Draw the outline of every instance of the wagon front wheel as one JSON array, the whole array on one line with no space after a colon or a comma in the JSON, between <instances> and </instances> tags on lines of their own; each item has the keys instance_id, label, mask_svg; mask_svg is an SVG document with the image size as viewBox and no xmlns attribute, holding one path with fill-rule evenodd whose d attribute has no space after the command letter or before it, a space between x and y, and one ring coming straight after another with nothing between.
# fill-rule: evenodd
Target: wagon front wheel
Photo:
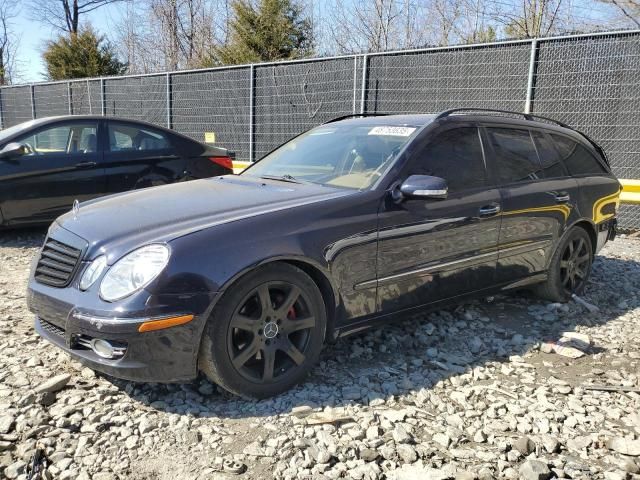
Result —
<instances>
[{"instance_id":1,"label":"wagon front wheel","mask_svg":"<svg viewBox=\"0 0 640 480\"><path fill-rule=\"evenodd\" d=\"M209 379L231 392L245 397L262 398L278 394L290 388L303 379L318 359L323 342L326 322L326 312L321 293L311 278L303 271L289 264L275 264L263 268L243 278L230 288L221 300L208 322L203 335L199 360L200 368Z\"/></svg>"}]
</instances>

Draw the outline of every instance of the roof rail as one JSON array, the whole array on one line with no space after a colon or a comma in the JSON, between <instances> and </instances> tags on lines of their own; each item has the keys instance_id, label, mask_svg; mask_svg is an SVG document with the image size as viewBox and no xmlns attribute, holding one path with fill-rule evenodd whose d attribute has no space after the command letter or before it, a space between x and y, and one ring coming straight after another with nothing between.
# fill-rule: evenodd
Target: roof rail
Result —
<instances>
[{"instance_id":1,"label":"roof rail","mask_svg":"<svg viewBox=\"0 0 640 480\"><path fill-rule=\"evenodd\" d=\"M358 117L363 117L386 116L391 114L379 113L356 113L352 114L349 114L337 117L323 123L324 124L332 123L335 122L346 119Z\"/></svg>"},{"instance_id":2,"label":"roof rail","mask_svg":"<svg viewBox=\"0 0 640 480\"><path fill-rule=\"evenodd\" d=\"M564 128L572 129L573 128L564 123L547 117L526 113L494 109L472 108L456 108L442 112L436 116L435 120L447 117L455 113L461 112L482 113L495 113L515 115L520 115L525 119L531 121L535 121L538 119L553 123Z\"/></svg>"},{"instance_id":3,"label":"roof rail","mask_svg":"<svg viewBox=\"0 0 640 480\"><path fill-rule=\"evenodd\" d=\"M609 161L606 154L600 145L598 144L586 134L562 122L542 116L526 113L492 109L472 108L455 108L457 109L452 109L442 112L436 116L435 120L446 117L458 112L465 112L480 113L484 112L493 113L497 113L519 115L523 116L527 120L534 121L537 119L541 119L571 130L585 138L603 158L605 162L609 166Z\"/></svg>"}]
</instances>

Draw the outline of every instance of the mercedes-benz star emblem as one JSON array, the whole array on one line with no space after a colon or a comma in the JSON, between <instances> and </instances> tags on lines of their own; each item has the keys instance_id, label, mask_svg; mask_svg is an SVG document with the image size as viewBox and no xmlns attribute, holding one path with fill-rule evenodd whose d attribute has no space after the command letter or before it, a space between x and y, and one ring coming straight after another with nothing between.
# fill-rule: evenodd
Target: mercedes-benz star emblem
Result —
<instances>
[{"instance_id":1,"label":"mercedes-benz star emblem","mask_svg":"<svg viewBox=\"0 0 640 480\"><path fill-rule=\"evenodd\" d=\"M264 330L264 336L269 339L274 338L278 333L278 327L276 323L274 322L270 322L265 325Z\"/></svg>"},{"instance_id":2,"label":"mercedes-benz star emblem","mask_svg":"<svg viewBox=\"0 0 640 480\"><path fill-rule=\"evenodd\" d=\"M77 216L79 212L80 206L79 200L75 199L72 205L72 210L74 219L77 219Z\"/></svg>"}]
</instances>

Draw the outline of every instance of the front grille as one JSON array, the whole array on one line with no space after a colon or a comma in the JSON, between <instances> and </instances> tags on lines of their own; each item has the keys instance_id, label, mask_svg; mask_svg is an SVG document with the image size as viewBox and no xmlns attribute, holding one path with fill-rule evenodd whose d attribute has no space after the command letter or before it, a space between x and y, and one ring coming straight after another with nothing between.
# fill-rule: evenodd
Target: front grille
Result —
<instances>
[{"instance_id":1,"label":"front grille","mask_svg":"<svg viewBox=\"0 0 640 480\"><path fill-rule=\"evenodd\" d=\"M56 287L65 287L70 283L76 270L81 258L82 250L73 247L49 238L45 242L35 272L35 280L41 283Z\"/></svg>"},{"instance_id":2,"label":"front grille","mask_svg":"<svg viewBox=\"0 0 640 480\"><path fill-rule=\"evenodd\" d=\"M65 335L65 330L45 320L41 319L39 319L40 325L42 329L54 335L61 336L59 337L64 337Z\"/></svg>"}]
</instances>

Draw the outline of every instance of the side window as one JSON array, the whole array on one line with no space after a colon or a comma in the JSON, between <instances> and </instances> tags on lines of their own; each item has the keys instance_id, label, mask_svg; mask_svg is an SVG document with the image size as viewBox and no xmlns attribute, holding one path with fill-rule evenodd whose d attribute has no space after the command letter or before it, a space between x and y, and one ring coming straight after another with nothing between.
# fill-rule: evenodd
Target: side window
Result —
<instances>
[{"instance_id":1,"label":"side window","mask_svg":"<svg viewBox=\"0 0 640 480\"><path fill-rule=\"evenodd\" d=\"M551 134L552 137L568 170L571 175L592 174L596 174L607 173L607 171L602 165L585 147L563 135Z\"/></svg>"},{"instance_id":2,"label":"side window","mask_svg":"<svg viewBox=\"0 0 640 480\"><path fill-rule=\"evenodd\" d=\"M75 123L64 125L57 125L53 127L44 129L36 133L32 133L18 138L14 141L28 146L30 150L29 155L77 154L95 153L97 149L97 124L93 123Z\"/></svg>"},{"instance_id":3,"label":"side window","mask_svg":"<svg viewBox=\"0 0 640 480\"><path fill-rule=\"evenodd\" d=\"M167 137L164 133L150 129L137 127L129 124L109 122L108 130L109 142L109 151L114 152L125 151L129 152L134 151L145 151L162 150L172 147Z\"/></svg>"},{"instance_id":4,"label":"side window","mask_svg":"<svg viewBox=\"0 0 640 480\"><path fill-rule=\"evenodd\" d=\"M557 178L566 177L567 173L562 163L555 147L549 139L549 137L538 131L530 131L538 152L542 169L542 176L545 178Z\"/></svg>"},{"instance_id":5,"label":"side window","mask_svg":"<svg viewBox=\"0 0 640 480\"><path fill-rule=\"evenodd\" d=\"M465 127L445 131L427 144L423 151L419 153L411 167L410 174L430 175L440 177L446 180L450 192L458 191L486 185L484 161L481 142L477 128Z\"/></svg>"},{"instance_id":6,"label":"side window","mask_svg":"<svg viewBox=\"0 0 640 480\"><path fill-rule=\"evenodd\" d=\"M530 134L528 130L501 128L493 128L489 127L487 130L489 141L492 145L495 156L495 166L496 170L495 174L499 184L506 184L528 180L534 180L540 178L540 166L536 150Z\"/></svg>"}]
</instances>

